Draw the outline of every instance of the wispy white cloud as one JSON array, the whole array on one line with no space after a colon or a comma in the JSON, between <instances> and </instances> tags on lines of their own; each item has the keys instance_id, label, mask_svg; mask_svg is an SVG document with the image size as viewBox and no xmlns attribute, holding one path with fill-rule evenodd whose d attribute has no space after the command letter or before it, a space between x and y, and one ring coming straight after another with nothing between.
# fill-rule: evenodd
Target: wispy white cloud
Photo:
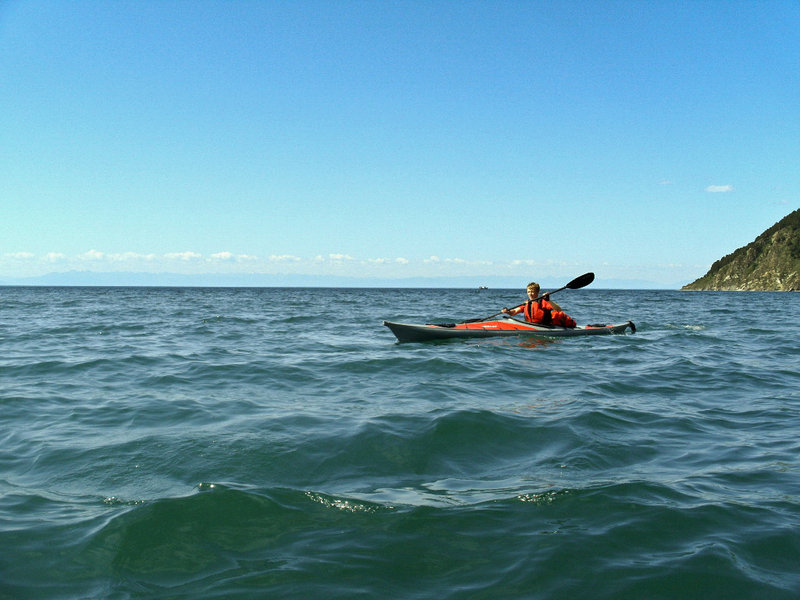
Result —
<instances>
[{"instance_id":1,"label":"wispy white cloud","mask_svg":"<svg viewBox=\"0 0 800 600\"><path fill-rule=\"evenodd\" d=\"M87 260L102 260L104 257L104 253L100 251L94 250L96 249L92 249L79 256L79 258Z\"/></svg>"},{"instance_id":2,"label":"wispy white cloud","mask_svg":"<svg viewBox=\"0 0 800 600\"><path fill-rule=\"evenodd\" d=\"M510 262L510 266L536 266L541 265L539 261L528 259L515 259Z\"/></svg>"},{"instance_id":3,"label":"wispy white cloud","mask_svg":"<svg viewBox=\"0 0 800 600\"><path fill-rule=\"evenodd\" d=\"M351 255L345 254L334 253L328 255L329 259L336 262L351 261L356 260Z\"/></svg>"},{"instance_id":4,"label":"wispy white cloud","mask_svg":"<svg viewBox=\"0 0 800 600\"><path fill-rule=\"evenodd\" d=\"M157 259L157 255L152 253L148 254L144 254L135 252L123 252L121 253L112 253L104 254L105 258L112 262L122 262L143 261L147 261L151 262Z\"/></svg>"},{"instance_id":5,"label":"wispy white cloud","mask_svg":"<svg viewBox=\"0 0 800 600\"><path fill-rule=\"evenodd\" d=\"M403 265L410 264L411 261L405 258L401 257L395 258L370 258L366 259L367 263L379 265L394 264L399 264Z\"/></svg>"},{"instance_id":6,"label":"wispy white cloud","mask_svg":"<svg viewBox=\"0 0 800 600\"><path fill-rule=\"evenodd\" d=\"M269 260L271 262L283 263L288 262L300 262L302 259L296 256L288 254L276 255L272 254L274 255L270 255Z\"/></svg>"},{"instance_id":7,"label":"wispy white cloud","mask_svg":"<svg viewBox=\"0 0 800 600\"><path fill-rule=\"evenodd\" d=\"M421 261L425 264L441 264L439 263L462 265L468 265L472 264L477 265L487 265L492 264L491 261L475 261L454 257L443 258L433 255Z\"/></svg>"},{"instance_id":8,"label":"wispy white cloud","mask_svg":"<svg viewBox=\"0 0 800 600\"><path fill-rule=\"evenodd\" d=\"M190 251L180 252L168 253L164 254L164 257L170 260L192 261L201 259L202 255L198 253Z\"/></svg>"},{"instance_id":9,"label":"wispy white cloud","mask_svg":"<svg viewBox=\"0 0 800 600\"><path fill-rule=\"evenodd\" d=\"M82 261L91 261L96 262L105 261L114 263L140 261L153 261L157 259L157 255L153 253L145 254L131 251L116 253L108 253L92 249L77 256L77 260Z\"/></svg>"},{"instance_id":10,"label":"wispy white cloud","mask_svg":"<svg viewBox=\"0 0 800 600\"><path fill-rule=\"evenodd\" d=\"M5 253L3 257L18 260L29 260L35 258L35 254L28 252L15 252L11 253Z\"/></svg>"},{"instance_id":11,"label":"wispy white cloud","mask_svg":"<svg viewBox=\"0 0 800 600\"><path fill-rule=\"evenodd\" d=\"M54 252L49 252L44 256L44 260L48 262L56 262L66 260L67 256L62 253Z\"/></svg>"},{"instance_id":12,"label":"wispy white cloud","mask_svg":"<svg viewBox=\"0 0 800 600\"><path fill-rule=\"evenodd\" d=\"M705 188L705 191L711 193L728 193L734 191L734 186L727 184L729 185L710 185Z\"/></svg>"},{"instance_id":13,"label":"wispy white cloud","mask_svg":"<svg viewBox=\"0 0 800 600\"><path fill-rule=\"evenodd\" d=\"M252 255L242 254L235 254L229 251L221 251L210 255L207 262L241 262L254 261L258 260L258 257Z\"/></svg>"}]
</instances>

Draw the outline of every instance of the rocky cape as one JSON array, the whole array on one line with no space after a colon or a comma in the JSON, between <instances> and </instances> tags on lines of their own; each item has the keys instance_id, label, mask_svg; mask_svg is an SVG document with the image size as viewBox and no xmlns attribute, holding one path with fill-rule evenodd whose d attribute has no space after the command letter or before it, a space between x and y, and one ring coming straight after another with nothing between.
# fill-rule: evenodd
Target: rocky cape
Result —
<instances>
[{"instance_id":1,"label":"rocky cape","mask_svg":"<svg viewBox=\"0 0 800 600\"><path fill-rule=\"evenodd\" d=\"M682 290L753 291L800 291L800 209L793 212L765 231L749 244L716 261L705 275L690 284L683 286Z\"/></svg>"}]
</instances>

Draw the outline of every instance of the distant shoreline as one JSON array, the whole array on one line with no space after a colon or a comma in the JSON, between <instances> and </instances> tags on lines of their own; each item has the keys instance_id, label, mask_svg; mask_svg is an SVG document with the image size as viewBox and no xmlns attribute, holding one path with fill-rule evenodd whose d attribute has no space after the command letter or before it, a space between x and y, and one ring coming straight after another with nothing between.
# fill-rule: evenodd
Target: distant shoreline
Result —
<instances>
[{"instance_id":1,"label":"distant shoreline","mask_svg":"<svg viewBox=\"0 0 800 600\"><path fill-rule=\"evenodd\" d=\"M345 288L423 288L477 289L484 287L483 292L495 289L523 289L535 274L526 277L486 276L379 278L321 275L233 274L196 274L117 272L70 271L31 277L0 277L0 286L97 287L254 287ZM650 289L679 290L686 282L668 283L634 279L605 279L599 274L591 289ZM562 286L574 273L565 273L564 278L542 277L538 280L544 289L554 289Z\"/></svg>"}]
</instances>

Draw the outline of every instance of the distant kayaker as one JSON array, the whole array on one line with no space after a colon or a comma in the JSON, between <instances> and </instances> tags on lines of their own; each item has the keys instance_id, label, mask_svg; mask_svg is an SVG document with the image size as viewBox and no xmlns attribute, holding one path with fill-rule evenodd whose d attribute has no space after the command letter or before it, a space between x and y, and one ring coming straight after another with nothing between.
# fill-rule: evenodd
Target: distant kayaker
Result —
<instances>
[{"instance_id":1,"label":"distant kayaker","mask_svg":"<svg viewBox=\"0 0 800 600\"><path fill-rule=\"evenodd\" d=\"M575 321L565 313L564 313L559 305L550 299L549 294L545 294L542 298L537 299L540 294L540 285L535 282L530 282L527 287L527 292L529 300L521 305L512 309L504 308L501 312L511 315L515 315L523 311L526 321L534 323L550 324L563 326L572 328L576 326Z\"/></svg>"}]
</instances>

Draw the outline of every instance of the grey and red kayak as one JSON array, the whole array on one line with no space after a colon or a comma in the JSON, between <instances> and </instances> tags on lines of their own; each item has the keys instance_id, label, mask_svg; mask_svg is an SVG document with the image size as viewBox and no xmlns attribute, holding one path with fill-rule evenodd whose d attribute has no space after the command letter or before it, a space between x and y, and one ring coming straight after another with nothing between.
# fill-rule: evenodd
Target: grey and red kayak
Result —
<instances>
[{"instance_id":1,"label":"grey and red kayak","mask_svg":"<svg viewBox=\"0 0 800 600\"><path fill-rule=\"evenodd\" d=\"M551 338L560 337L575 337L592 335L623 334L629 329L631 333L635 333L636 327L632 321L614 324L594 324L570 328L552 325L530 323L506 316L500 319L456 324L412 324L383 321L383 325L387 326L394 334L400 342L418 342L459 338L479 338L505 336L526 336Z\"/></svg>"}]
</instances>

